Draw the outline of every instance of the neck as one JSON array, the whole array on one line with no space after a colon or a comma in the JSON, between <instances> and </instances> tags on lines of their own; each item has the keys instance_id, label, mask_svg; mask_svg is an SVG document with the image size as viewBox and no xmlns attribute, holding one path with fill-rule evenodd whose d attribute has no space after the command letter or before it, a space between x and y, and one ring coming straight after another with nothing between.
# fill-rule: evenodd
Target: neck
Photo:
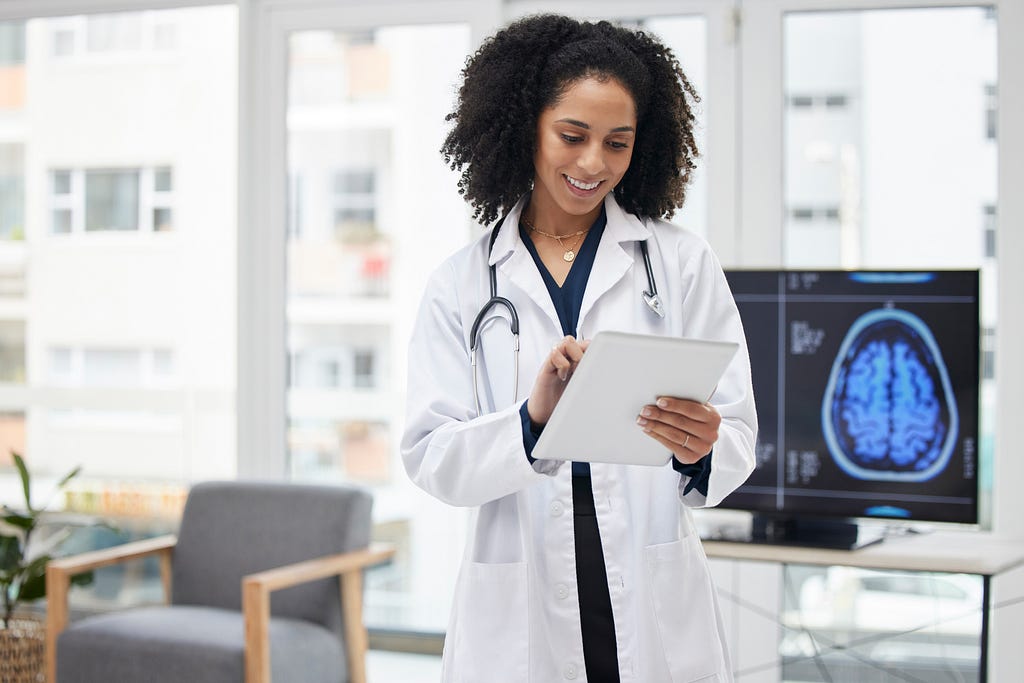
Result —
<instances>
[{"instance_id":1,"label":"neck","mask_svg":"<svg viewBox=\"0 0 1024 683\"><path fill-rule=\"evenodd\" d=\"M599 204L590 212L580 215L569 214L552 202L550 206L545 206L545 202L538 197L534 196L523 210L523 214L526 220L536 228L552 235L567 236L589 228L597 219L604 203Z\"/></svg>"}]
</instances>

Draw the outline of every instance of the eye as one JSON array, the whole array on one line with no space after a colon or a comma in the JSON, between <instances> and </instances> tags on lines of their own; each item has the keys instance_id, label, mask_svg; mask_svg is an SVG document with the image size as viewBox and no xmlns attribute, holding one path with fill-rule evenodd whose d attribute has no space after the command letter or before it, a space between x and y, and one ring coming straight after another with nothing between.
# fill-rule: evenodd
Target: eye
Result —
<instances>
[{"instance_id":1,"label":"eye","mask_svg":"<svg viewBox=\"0 0 1024 683\"><path fill-rule=\"evenodd\" d=\"M616 141L610 141L608 144L613 148L619 150L626 149L629 147L628 143Z\"/></svg>"},{"instance_id":2,"label":"eye","mask_svg":"<svg viewBox=\"0 0 1024 683\"><path fill-rule=\"evenodd\" d=\"M583 137L563 133L561 136L564 141L571 144L578 143L583 141Z\"/></svg>"}]
</instances>

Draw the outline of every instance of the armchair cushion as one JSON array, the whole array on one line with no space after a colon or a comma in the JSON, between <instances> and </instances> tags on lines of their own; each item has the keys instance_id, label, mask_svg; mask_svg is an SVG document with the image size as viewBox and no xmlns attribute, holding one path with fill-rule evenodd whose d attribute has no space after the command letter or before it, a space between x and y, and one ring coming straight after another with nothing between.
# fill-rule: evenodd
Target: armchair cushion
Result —
<instances>
[{"instance_id":1,"label":"armchair cushion","mask_svg":"<svg viewBox=\"0 0 1024 683\"><path fill-rule=\"evenodd\" d=\"M241 613L233 610L193 606L160 606L134 609L92 617L74 623L58 637L57 670L59 683L137 683L228 683L244 681L244 629ZM327 628L299 619L275 617L269 622L272 680L276 683L342 683L347 679L345 654L339 638Z\"/></svg>"}]
</instances>

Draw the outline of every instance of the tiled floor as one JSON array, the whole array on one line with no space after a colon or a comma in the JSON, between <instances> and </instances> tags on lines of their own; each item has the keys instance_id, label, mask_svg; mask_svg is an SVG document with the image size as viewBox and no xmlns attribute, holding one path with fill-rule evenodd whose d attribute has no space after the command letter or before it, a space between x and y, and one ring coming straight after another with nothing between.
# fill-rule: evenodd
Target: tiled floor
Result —
<instances>
[{"instance_id":1,"label":"tiled floor","mask_svg":"<svg viewBox=\"0 0 1024 683\"><path fill-rule=\"evenodd\" d=\"M369 650L367 657L367 675L368 683L436 683L440 680L441 658L437 656L399 653L375 650Z\"/></svg>"}]
</instances>

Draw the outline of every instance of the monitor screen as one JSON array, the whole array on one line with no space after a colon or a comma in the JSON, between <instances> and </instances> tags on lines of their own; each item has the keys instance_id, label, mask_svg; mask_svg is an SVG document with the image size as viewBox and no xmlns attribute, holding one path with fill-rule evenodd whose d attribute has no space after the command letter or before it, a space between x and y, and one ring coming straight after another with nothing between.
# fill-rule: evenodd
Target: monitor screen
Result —
<instances>
[{"instance_id":1,"label":"monitor screen","mask_svg":"<svg viewBox=\"0 0 1024 683\"><path fill-rule=\"evenodd\" d=\"M735 270L726 273L742 319L749 350L759 426L755 470L746 483L727 498L722 507L793 516L876 517L977 524L978 395L979 391L979 271L890 272L858 271Z\"/></svg>"}]
</instances>

